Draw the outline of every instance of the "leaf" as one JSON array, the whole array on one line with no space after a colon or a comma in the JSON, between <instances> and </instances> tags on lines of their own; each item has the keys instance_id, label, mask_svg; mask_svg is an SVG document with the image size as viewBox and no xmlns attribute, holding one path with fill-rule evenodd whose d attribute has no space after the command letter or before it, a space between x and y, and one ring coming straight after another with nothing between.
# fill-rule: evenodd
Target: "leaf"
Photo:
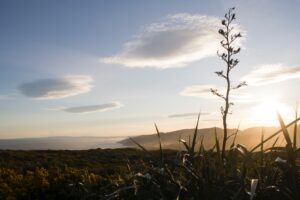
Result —
<instances>
[{"instance_id":1,"label":"leaf","mask_svg":"<svg viewBox=\"0 0 300 200\"><path fill-rule=\"evenodd\" d=\"M264 145L263 144L264 134L262 129L261 140L261 146L260 155L261 167L263 167L264 163Z\"/></svg>"},{"instance_id":2,"label":"leaf","mask_svg":"<svg viewBox=\"0 0 300 200\"><path fill-rule=\"evenodd\" d=\"M179 142L183 143L187 151L189 152L189 147L187 143L184 139L180 139Z\"/></svg>"},{"instance_id":3,"label":"leaf","mask_svg":"<svg viewBox=\"0 0 300 200\"><path fill-rule=\"evenodd\" d=\"M221 21L222 25L226 25L226 20L223 20Z\"/></svg>"},{"instance_id":4,"label":"leaf","mask_svg":"<svg viewBox=\"0 0 300 200\"><path fill-rule=\"evenodd\" d=\"M249 155L251 155L245 146L241 145L242 144L237 144L236 149L237 147L238 152L240 152L240 154L245 158L243 159L248 159L249 157Z\"/></svg>"},{"instance_id":5,"label":"leaf","mask_svg":"<svg viewBox=\"0 0 300 200\"><path fill-rule=\"evenodd\" d=\"M239 123L237 128L234 134L234 139L233 140L230 148L232 149L234 147L237 135L239 130L240 124L241 123Z\"/></svg>"},{"instance_id":6,"label":"leaf","mask_svg":"<svg viewBox=\"0 0 300 200\"><path fill-rule=\"evenodd\" d=\"M286 141L287 143L287 148L291 150L292 148L292 144L289 134L287 130L287 128L280 114L278 113L277 112L279 122L283 133Z\"/></svg>"},{"instance_id":7,"label":"leaf","mask_svg":"<svg viewBox=\"0 0 300 200\"><path fill-rule=\"evenodd\" d=\"M239 198L239 194L240 194L244 187L242 185L238 190L233 196L232 200L237 200Z\"/></svg>"},{"instance_id":8,"label":"leaf","mask_svg":"<svg viewBox=\"0 0 300 200\"><path fill-rule=\"evenodd\" d=\"M238 89L244 86L247 86L247 83L244 81L242 82L237 85L231 88L234 89Z\"/></svg>"},{"instance_id":9,"label":"leaf","mask_svg":"<svg viewBox=\"0 0 300 200\"><path fill-rule=\"evenodd\" d=\"M200 146L199 145L198 157L200 155L203 148L205 148L203 146L204 134L201 139Z\"/></svg>"},{"instance_id":10,"label":"leaf","mask_svg":"<svg viewBox=\"0 0 300 200\"><path fill-rule=\"evenodd\" d=\"M293 148L296 149L297 147L297 130L298 126L297 128L297 122L295 122L294 129L293 145ZM298 104L296 104L295 119L299 118L298 117Z\"/></svg>"},{"instance_id":11,"label":"leaf","mask_svg":"<svg viewBox=\"0 0 300 200\"><path fill-rule=\"evenodd\" d=\"M162 167L164 162L163 151L162 146L161 137L160 133L156 124L155 125L155 126L157 134L159 140L160 154L160 164Z\"/></svg>"},{"instance_id":12,"label":"leaf","mask_svg":"<svg viewBox=\"0 0 300 200\"><path fill-rule=\"evenodd\" d=\"M278 135L280 133L281 133L282 130L278 130L280 131L277 131L270 136L268 138L264 139L263 143L265 143L270 140L274 137ZM286 128L290 127L291 126L296 123L296 122L300 120L300 117L291 122L287 125L286 124ZM259 143L259 144L252 148L250 152L254 152L256 149L260 147L261 143Z\"/></svg>"},{"instance_id":13,"label":"leaf","mask_svg":"<svg viewBox=\"0 0 300 200\"><path fill-rule=\"evenodd\" d=\"M226 76L222 73L224 73L222 69L221 71L216 71L215 74L216 74L220 77L222 77L226 79Z\"/></svg>"},{"instance_id":14,"label":"leaf","mask_svg":"<svg viewBox=\"0 0 300 200\"><path fill-rule=\"evenodd\" d=\"M275 162L280 163L287 163L287 160L285 160L279 157L278 156L275 160Z\"/></svg>"},{"instance_id":15,"label":"leaf","mask_svg":"<svg viewBox=\"0 0 300 200\"><path fill-rule=\"evenodd\" d=\"M272 146L272 148L274 148L279 139L279 137L277 137L274 142Z\"/></svg>"},{"instance_id":16,"label":"leaf","mask_svg":"<svg viewBox=\"0 0 300 200\"><path fill-rule=\"evenodd\" d=\"M144 151L145 151L145 152L150 154L150 152L143 147L143 146L133 139L134 138L129 137L130 140Z\"/></svg>"},{"instance_id":17,"label":"leaf","mask_svg":"<svg viewBox=\"0 0 300 200\"><path fill-rule=\"evenodd\" d=\"M217 135L216 127L214 128L215 132L214 131L215 135L215 144L218 157L220 161L221 162L222 162L221 155L220 146L219 141Z\"/></svg>"},{"instance_id":18,"label":"leaf","mask_svg":"<svg viewBox=\"0 0 300 200\"><path fill-rule=\"evenodd\" d=\"M211 87L211 92L212 94L217 96L225 100L225 96L223 94L219 93L217 89L212 89Z\"/></svg>"},{"instance_id":19,"label":"leaf","mask_svg":"<svg viewBox=\"0 0 300 200\"><path fill-rule=\"evenodd\" d=\"M193 155L195 150L196 141L197 139L198 128L199 120L201 115L201 111L198 115L197 121L194 134L193 137L191 150L190 154Z\"/></svg>"},{"instance_id":20,"label":"leaf","mask_svg":"<svg viewBox=\"0 0 300 200\"><path fill-rule=\"evenodd\" d=\"M251 179L251 187L250 196L250 200L253 200L254 196L255 197L257 185L258 185L258 179Z\"/></svg>"},{"instance_id":21,"label":"leaf","mask_svg":"<svg viewBox=\"0 0 300 200\"><path fill-rule=\"evenodd\" d=\"M132 185L133 186L128 186L121 188L118 189L114 192L110 194L106 195L106 197L110 197L106 200L115 199L116 195L117 195L122 192L125 191L133 189L135 189L136 186Z\"/></svg>"},{"instance_id":22,"label":"leaf","mask_svg":"<svg viewBox=\"0 0 300 200\"><path fill-rule=\"evenodd\" d=\"M283 152L287 151L286 150L286 148L284 147L271 147L267 149L266 148L265 152L270 151Z\"/></svg>"},{"instance_id":23,"label":"leaf","mask_svg":"<svg viewBox=\"0 0 300 200\"><path fill-rule=\"evenodd\" d=\"M223 29L219 29L219 34L224 35L225 33Z\"/></svg>"}]
</instances>

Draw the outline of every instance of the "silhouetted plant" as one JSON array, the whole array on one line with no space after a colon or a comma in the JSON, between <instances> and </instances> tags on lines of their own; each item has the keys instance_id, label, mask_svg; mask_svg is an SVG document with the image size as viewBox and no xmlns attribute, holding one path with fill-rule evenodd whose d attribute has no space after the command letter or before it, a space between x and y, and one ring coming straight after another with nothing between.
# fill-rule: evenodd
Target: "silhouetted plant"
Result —
<instances>
[{"instance_id":1,"label":"silhouetted plant","mask_svg":"<svg viewBox=\"0 0 300 200\"><path fill-rule=\"evenodd\" d=\"M212 93L217 96L224 100L224 106L221 106L221 110L223 125L224 132L223 136L223 140L221 154L223 160L225 156L226 144L228 138L227 123L227 118L228 114L230 114L229 110L233 103L230 99L230 94L232 90L238 89L246 85L246 82L242 82L235 86L232 86L230 75L231 70L236 67L239 62L239 60L233 57L235 55L239 53L241 49L240 47L236 48L234 45L234 43L237 39L242 37L240 32L236 33L234 30L233 22L236 18L236 14L233 12L235 8L230 8L226 14L225 14L224 18L221 22L223 28L219 29L219 33L224 39L220 43L223 49L224 47L224 52L220 53L218 50L218 55L226 64L226 68L225 73L223 70L215 72L218 76L226 80L226 90L224 95L218 89L214 88L210 89Z\"/></svg>"},{"instance_id":2,"label":"silhouetted plant","mask_svg":"<svg viewBox=\"0 0 300 200\"><path fill-rule=\"evenodd\" d=\"M295 120L288 124L285 124L279 113L278 118L281 129L268 137L262 132L261 141L250 150L236 141L239 128L229 136L224 138L226 148L226 140L232 136L232 143L226 155L226 165L223 165L222 155L226 154L224 148L222 153L216 127L215 130L215 144L212 148L208 148L203 145L203 135L199 146L196 151L197 138L200 115L199 113L192 140L188 142L179 138L185 149L178 152L164 149L162 143L163 136L155 124L159 147L159 151L149 151L141 144L132 138L131 141L143 150L141 151L130 149L71 151L0 151L0 199L80 199L92 200L96 199L111 200L162 200L189 200L193 199L218 200L288 200L299 199L300 181L300 148L297 148L297 123L300 119L296 111ZM223 34L229 37L231 28L230 24L235 18L231 8L225 17L227 21L222 22L226 29ZM286 146L276 146L278 139L281 132L286 142ZM291 138L288 128L294 126L294 134ZM269 148L264 144L270 140L274 144ZM227 79L230 87L229 73L233 65L229 64L229 69ZM242 83L235 88L241 87L245 83ZM51 165L58 167L43 167ZM223 97L216 90L218 96ZM216 74L222 75L223 71ZM228 88L229 96L231 87ZM234 55L227 52L230 56Z\"/></svg>"}]
</instances>

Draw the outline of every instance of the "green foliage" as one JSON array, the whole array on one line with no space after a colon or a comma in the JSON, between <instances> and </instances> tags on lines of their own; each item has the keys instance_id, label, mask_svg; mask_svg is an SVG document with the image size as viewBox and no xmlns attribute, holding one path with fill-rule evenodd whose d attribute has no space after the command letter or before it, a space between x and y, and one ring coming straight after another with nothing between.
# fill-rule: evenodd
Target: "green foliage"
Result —
<instances>
[{"instance_id":1,"label":"green foliage","mask_svg":"<svg viewBox=\"0 0 300 200\"><path fill-rule=\"evenodd\" d=\"M127 169L126 162L129 158L133 164L139 161L143 153L134 149L118 149L112 150L108 149L104 150L98 149L93 150L79 151L23 151L1 150L0 153L0 199L99 199L106 193L113 191L118 185L118 177Z\"/></svg>"}]
</instances>

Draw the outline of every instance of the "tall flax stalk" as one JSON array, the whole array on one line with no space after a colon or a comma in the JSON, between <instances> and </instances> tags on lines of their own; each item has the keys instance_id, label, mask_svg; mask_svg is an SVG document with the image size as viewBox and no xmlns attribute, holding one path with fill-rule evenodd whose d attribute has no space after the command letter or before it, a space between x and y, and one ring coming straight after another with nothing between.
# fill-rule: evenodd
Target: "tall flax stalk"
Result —
<instances>
[{"instance_id":1,"label":"tall flax stalk","mask_svg":"<svg viewBox=\"0 0 300 200\"><path fill-rule=\"evenodd\" d=\"M212 88L211 91L213 94L219 97L224 100L224 106L221 107L221 111L224 131L223 137L222 150L222 159L226 158L225 157L225 153L228 134L227 125L227 118L229 113L230 115L229 109L233 104L230 100L230 94L232 90L237 89L247 84L242 82L235 86L232 86L230 75L231 70L236 67L239 62L240 61L233 56L239 53L241 49L234 46L235 41L242 36L240 32L237 33L234 31L233 22L236 18L235 12L233 12L235 8L230 8L226 14L225 14L224 18L221 23L222 23L223 28L219 29L219 34L224 38L220 43L224 51L221 53L218 52L218 56L225 62L226 66L226 70L216 71L215 73L221 78L225 79L226 83L225 94L222 94L218 89Z\"/></svg>"}]
</instances>

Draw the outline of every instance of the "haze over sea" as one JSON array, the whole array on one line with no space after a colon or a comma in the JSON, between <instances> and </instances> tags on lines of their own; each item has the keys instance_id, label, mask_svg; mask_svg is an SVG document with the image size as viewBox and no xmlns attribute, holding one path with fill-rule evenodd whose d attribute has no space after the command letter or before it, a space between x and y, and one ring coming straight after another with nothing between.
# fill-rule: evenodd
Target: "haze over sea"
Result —
<instances>
[{"instance_id":1,"label":"haze over sea","mask_svg":"<svg viewBox=\"0 0 300 200\"><path fill-rule=\"evenodd\" d=\"M127 138L125 137L46 137L42 138L32 138L10 139L4 139L0 140L0 149L21 150L83 150L101 148L119 148L124 146L117 142Z\"/></svg>"}]
</instances>

